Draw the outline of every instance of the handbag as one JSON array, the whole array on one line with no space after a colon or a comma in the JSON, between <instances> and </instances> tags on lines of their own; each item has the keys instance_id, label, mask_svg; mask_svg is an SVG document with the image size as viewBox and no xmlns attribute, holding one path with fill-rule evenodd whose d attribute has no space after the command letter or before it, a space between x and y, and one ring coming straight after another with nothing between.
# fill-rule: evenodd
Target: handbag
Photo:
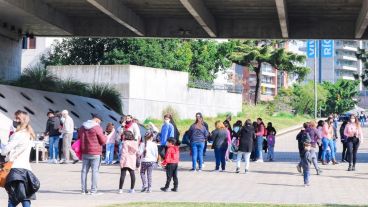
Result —
<instances>
[{"instance_id":1,"label":"handbag","mask_svg":"<svg viewBox=\"0 0 368 207\"><path fill-rule=\"evenodd\" d=\"M5 187L7 177L11 169L13 162L6 162L1 164L0 165L0 187Z\"/></svg>"},{"instance_id":2,"label":"handbag","mask_svg":"<svg viewBox=\"0 0 368 207\"><path fill-rule=\"evenodd\" d=\"M135 157L137 157L136 160L136 168L139 168L141 163L141 155L136 154L138 155Z\"/></svg>"}]
</instances>

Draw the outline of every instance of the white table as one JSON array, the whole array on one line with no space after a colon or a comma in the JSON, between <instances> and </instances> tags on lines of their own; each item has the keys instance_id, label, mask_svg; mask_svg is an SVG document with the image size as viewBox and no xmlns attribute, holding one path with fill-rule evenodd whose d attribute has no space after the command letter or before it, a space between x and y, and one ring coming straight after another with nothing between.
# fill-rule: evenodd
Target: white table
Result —
<instances>
[{"instance_id":1,"label":"white table","mask_svg":"<svg viewBox=\"0 0 368 207\"><path fill-rule=\"evenodd\" d=\"M32 145L35 147L36 153L36 162L38 165L39 161L39 149L40 147L44 147L45 144L44 141L32 141Z\"/></svg>"}]
</instances>

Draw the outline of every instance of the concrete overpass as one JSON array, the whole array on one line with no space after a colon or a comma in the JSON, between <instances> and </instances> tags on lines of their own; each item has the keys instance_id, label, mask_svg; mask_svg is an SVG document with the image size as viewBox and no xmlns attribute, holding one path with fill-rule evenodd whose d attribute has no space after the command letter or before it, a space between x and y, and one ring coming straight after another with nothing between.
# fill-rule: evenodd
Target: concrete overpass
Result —
<instances>
[{"instance_id":1,"label":"concrete overpass","mask_svg":"<svg viewBox=\"0 0 368 207\"><path fill-rule=\"evenodd\" d=\"M279 38L302 39L312 38L323 39L364 39L368 37L366 30L368 23L368 0L0 0L0 67L12 67L8 65L17 65L19 57L14 55L19 54L20 38L25 35L34 36L61 36L116 37L168 37L191 38ZM0 77L14 78L11 69L1 69Z\"/></svg>"}]
</instances>

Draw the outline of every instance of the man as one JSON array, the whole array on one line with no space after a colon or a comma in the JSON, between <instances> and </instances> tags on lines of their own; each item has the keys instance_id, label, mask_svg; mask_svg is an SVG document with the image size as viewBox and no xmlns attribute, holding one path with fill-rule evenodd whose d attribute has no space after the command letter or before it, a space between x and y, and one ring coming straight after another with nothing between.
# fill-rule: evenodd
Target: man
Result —
<instances>
[{"instance_id":1,"label":"man","mask_svg":"<svg viewBox=\"0 0 368 207\"><path fill-rule=\"evenodd\" d=\"M81 148L83 164L82 165L81 178L81 182L82 194L84 195L89 192L87 190L87 175L91 167L92 169L92 185L90 193L92 195L97 194L97 188L99 169L101 159L102 151L102 145L106 144L107 138L104 134L101 126L100 125L102 121L102 117L97 114L93 114L92 119L87 121L83 123L82 127L78 130L78 139L80 139Z\"/></svg>"},{"instance_id":2,"label":"man","mask_svg":"<svg viewBox=\"0 0 368 207\"><path fill-rule=\"evenodd\" d=\"M60 137L61 133L60 135L61 122L59 118L60 117L55 116L54 112L50 111L47 114L48 118L46 126L46 129L44 134L45 136L49 136L49 163L52 163L57 164L58 153L58 149Z\"/></svg>"},{"instance_id":3,"label":"man","mask_svg":"<svg viewBox=\"0 0 368 207\"><path fill-rule=\"evenodd\" d=\"M160 140L159 153L162 159L166 158L165 157L166 151L166 143L169 138L174 138L174 127L170 122L170 118L171 118L169 114L166 114L164 117L164 123L161 129Z\"/></svg>"},{"instance_id":4,"label":"man","mask_svg":"<svg viewBox=\"0 0 368 207\"><path fill-rule=\"evenodd\" d=\"M67 110L63 110L61 114L62 114L63 128L62 126L63 142L63 150L64 160L60 163L62 164L66 164L69 162L70 158L70 154L72 155L73 163L74 164L78 162L79 160L75 153L72 149L71 147L71 143L73 135L74 129L74 122L72 118L69 115Z\"/></svg>"}]
</instances>

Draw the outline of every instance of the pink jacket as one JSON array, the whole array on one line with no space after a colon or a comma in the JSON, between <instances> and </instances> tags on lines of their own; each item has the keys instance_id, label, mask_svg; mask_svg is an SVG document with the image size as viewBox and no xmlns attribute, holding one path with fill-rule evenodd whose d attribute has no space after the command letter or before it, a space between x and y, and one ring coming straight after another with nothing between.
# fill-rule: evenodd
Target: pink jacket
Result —
<instances>
[{"instance_id":1,"label":"pink jacket","mask_svg":"<svg viewBox=\"0 0 368 207\"><path fill-rule=\"evenodd\" d=\"M80 159L78 160L82 160L82 155L81 151L80 147L81 149L81 144L79 139L73 143L72 148L76 154L76 156Z\"/></svg>"},{"instance_id":2,"label":"pink jacket","mask_svg":"<svg viewBox=\"0 0 368 207\"><path fill-rule=\"evenodd\" d=\"M325 138L332 139L333 137L333 128L332 124L330 127L326 122L323 126L321 136L323 137L321 138Z\"/></svg>"},{"instance_id":3,"label":"pink jacket","mask_svg":"<svg viewBox=\"0 0 368 207\"><path fill-rule=\"evenodd\" d=\"M354 123L348 123L345 128L344 131L344 135L349 138L355 136L359 138L363 138L363 134L362 129L361 127L356 127L356 124Z\"/></svg>"},{"instance_id":4,"label":"pink jacket","mask_svg":"<svg viewBox=\"0 0 368 207\"><path fill-rule=\"evenodd\" d=\"M120 164L121 168L122 168L126 167L131 169L134 170L136 169L136 162L138 150L138 145L137 141L133 140L126 140L123 144L122 154L121 157Z\"/></svg>"}]
</instances>

